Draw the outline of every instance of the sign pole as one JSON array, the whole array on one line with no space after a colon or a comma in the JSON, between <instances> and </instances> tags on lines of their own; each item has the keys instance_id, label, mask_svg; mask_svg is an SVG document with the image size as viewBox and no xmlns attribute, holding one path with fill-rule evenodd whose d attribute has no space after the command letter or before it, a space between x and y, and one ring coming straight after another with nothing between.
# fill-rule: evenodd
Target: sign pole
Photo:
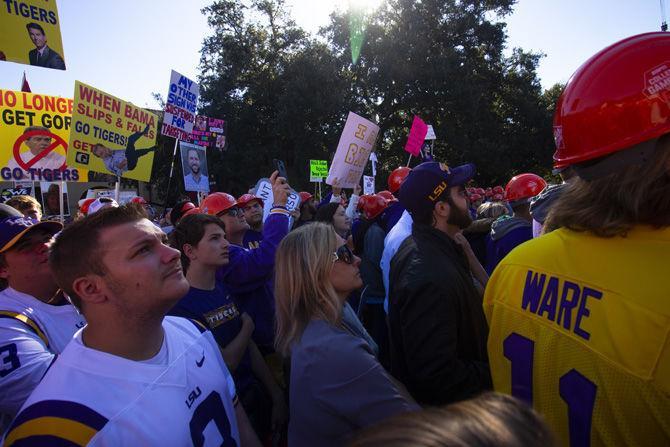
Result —
<instances>
[{"instance_id":1,"label":"sign pole","mask_svg":"<svg viewBox=\"0 0 670 447\"><path fill-rule=\"evenodd\" d=\"M121 177L119 176L118 175L116 180L115 187L115 200L118 204L119 203L120 189L120 181Z\"/></svg>"},{"instance_id":2,"label":"sign pole","mask_svg":"<svg viewBox=\"0 0 670 447\"><path fill-rule=\"evenodd\" d=\"M177 148L179 140L175 137L175 143L172 156L171 163L170 172L169 176L167 189L166 194L166 204L167 206L167 201L169 197L169 193L173 174L174 164L174 160L176 156Z\"/></svg>"},{"instance_id":3,"label":"sign pole","mask_svg":"<svg viewBox=\"0 0 670 447\"><path fill-rule=\"evenodd\" d=\"M405 166L409 167L412 156L412 154L410 154L408 160L407 165Z\"/></svg>"},{"instance_id":4,"label":"sign pole","mask_svg":"<svg viewBox=\"0 0 670 447\"><path fill-rule=\"evenodd\" d=\"M60 221L64 226L64 186L65 182L61 180L59 185L60 191L59 205L60 209Z\"/></svg>"}]
</instances>

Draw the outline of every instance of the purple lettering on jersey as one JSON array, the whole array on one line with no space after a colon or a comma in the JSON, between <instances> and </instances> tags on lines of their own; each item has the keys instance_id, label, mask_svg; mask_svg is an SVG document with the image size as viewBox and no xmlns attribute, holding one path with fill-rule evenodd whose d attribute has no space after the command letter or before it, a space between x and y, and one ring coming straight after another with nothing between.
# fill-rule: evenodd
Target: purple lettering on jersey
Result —
<instances>
[{"instance_id":1,"label":"purple lettering on jersey","mask_svg":"<svg viewBox=\"0 0 670 447\"><path fill-rule=\"evenodd\" d=\"M534 343L533 341L516 333L512 333L503 341L503 354L511 363L511 390L513 396L526 402L532 405L533 375L533 365Z\"/></svg>"},{"instance_id":2,"label":"purple lettering on jersey","mask_svg":"<svg viewBox=\"0 0 670 447\"><path fill-rule=\"evenodd\" d=\"M555 321L556 312L557 308L558 294L558 288L559 282L558 278L550 277L538 312L537 314L542 317L545 312L547 314L547 318L551 321Z\"/></svg>"},{"instance_id":3,"label":"purple lettering on jersey","mask_svg":"<svg viewBox=\"0 0 670 447\"><path fill-rule=\"evenodd\" d=\"M597 290L592 289L588 287L584 287L583 290L581 300L576 319L575 325L574 332L586 340L590 340L590 334L581 328L580 326L582 318L590 316L590 311L587 307L587 302L588 298L602 299L603 293Z\"/></svg>"},{"instance_id":4,"label":"purple lettering on jersey","mask_svg":"<svg viewBox=\"0 0 670 447\"><path fill-rule=\"evenodd\" d=\"M559 309L557 324L562 324L565 329L570 330L571 328L572 316L572 312L579 303L581 292L579 285L569 281L565 281L563 288ZM572 291L572 298L568 300L568 294Z\"/></svg>"},{"instance_id":5,"label":"purple lettering on jersey","mask_svg":"<svg viewBox=\"0 0 670 447\"><path fill-rule=\"evenodd\" d=\"M529 270L527 273L525 285L522 297L522 309L527 311L530 306L530 312L536 313L540 300L546 278L546 274L539 274Z\"/></svg>"},{"instance_id":6,"label":"purple lettering on jersey","mask_svg":"<svg viewBox=\"0 0 670 447\"><path fill-rule=\"evenodd\" d=\"M590 446L592 418L595 402L597 390L597 386L575 369L572 369L559 379L559 393L562 399L566 402L568 409L568 419L570 443L571 447L586 447Z\"/></svg>"}]
</instances>

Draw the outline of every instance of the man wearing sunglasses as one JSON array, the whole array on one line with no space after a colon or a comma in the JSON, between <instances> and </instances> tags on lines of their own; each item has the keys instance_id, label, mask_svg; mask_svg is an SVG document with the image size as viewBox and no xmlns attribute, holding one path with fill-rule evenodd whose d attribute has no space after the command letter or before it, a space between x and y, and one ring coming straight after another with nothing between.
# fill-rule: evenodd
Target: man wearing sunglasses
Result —
<instances>
[{"instance_id":1,"label":"man wearing sunglasses","mask_svg":"<svg viewBox=\"0 0 670 447\"><path fill-rule=\"evenodd\" d=\"M85 325L85 320L63 297L59 292L48 263L49 248L55 234L63 228L59 222L38 222L23 215L9 206L2 204L0 208L0 280L4 289L0 294L0 434L3 430L3 416L11 420L23 403L40 381L57 354L61 352L77 330Z\"/></svg>"},{"instance_id":2,"label":"man wearing sunglasses","mask_svg":"<svg viewBox=\"0 0 670 447\"><path fill-rule=\"evenodd\" d=\"M289 213L286 207L290 188L286 180L275 171L269 179L273 189L273 207L264 224L262 240L257 249L251 250L242 247L244 234L249 228L242 209L238 207L237 202L232 195L224 193L212 193L203 200L200 207L204 213L218 216L224 224L227 239L231 244L229 250L230 262L217 272L217 279L223 282L233 296L240 311L248 313L254 322L255 328L252 337L264 355L274 352L274 306L273 279L275 253L278 245L289 231Z\"/></svg>"},{"instance_id":3,"label":"man wearing sunglasses","mask_svg":"<svg viewBox=\"0 0 670 447\"><path fill-rule=\"evenodd\" d=\"M473 275L483 275L483 269L480 264L475 268L461 245L462 236L460 232L471 223L468 197L463 185L474 176L474 165L468 164L451 169L442 163L424 162L410 172L400 190L399 199L413 218L412 234L405 239L392 259L389 280L389 318L391 349L391 373L401 381L419 404L437 406L468 398L492 387L486 351L487 326L482 307L482 297L474 284Z\"/></svg>"}]
</instances>

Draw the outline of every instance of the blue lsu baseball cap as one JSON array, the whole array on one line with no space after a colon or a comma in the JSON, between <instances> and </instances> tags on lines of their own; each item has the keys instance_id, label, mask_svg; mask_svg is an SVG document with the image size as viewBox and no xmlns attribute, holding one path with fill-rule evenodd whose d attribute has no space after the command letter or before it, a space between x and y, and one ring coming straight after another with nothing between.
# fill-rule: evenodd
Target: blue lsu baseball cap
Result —
<instances>
[{"instance_id":1,"label":"blue lsu baseball cap","mask_svg":"<svg viewBox=\"0 0 670 447\"><path fill-rule=\"evenodd\" d=\"M38 228L42 228L53 235L59 232L64 227L58 222L48 221L42 222L38 222L30 218L25 217L19 212L13 208L4 204L0 204L0 253L3 253L10 249L28 233Z\"/></svg>"},{"instance_id":2,"label":"blue lsu baseball cap","mask_svg":"<svg viewBox=\"0 0 670 447\"><path fill-rule=\"evenodd\" d=\"M475 165L470 163L451 168L444 163L432 162L425 162L412 169L400 188L399 195L399 199L402 205L412 214L425 212L431 210L442 192L448 188L465 184L476 174Z\"/></svg>"}]
</instances>

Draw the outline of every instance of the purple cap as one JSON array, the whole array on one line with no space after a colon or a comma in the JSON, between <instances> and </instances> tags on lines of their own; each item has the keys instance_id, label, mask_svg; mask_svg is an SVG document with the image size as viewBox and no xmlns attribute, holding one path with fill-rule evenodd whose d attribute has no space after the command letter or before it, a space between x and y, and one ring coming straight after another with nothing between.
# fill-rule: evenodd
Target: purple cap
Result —
<instances>
[{"instance_id":1,"label":"purple cap","mask_svg":"<svg viewBox=\"0 0 670 447\"><path fill-rule=\"evenodd\" d=\"M424 212L432 210L439 196L448 188L462 185L469 181L475 174L475 168L474 164L466 164L453 168L449 168L445 163L431 162L425 162L412 169L400 188L398 196L399 200L402 204L411 214Z\"/></svg>"},{"instance_id":2,"label":"purple cap","mask_svg":"<svg viewBox=\"0 0 670 447\"><path fill-rule=\"evenodd\" d=\"M10 249L25 235L29 232L37 228L42 228L53 235L59 232L64 227L58 222L50 221L38 222L30 218L19 216L11 216L0 219L0 253L3 253Z\"/></svg>"}]
</instances>

